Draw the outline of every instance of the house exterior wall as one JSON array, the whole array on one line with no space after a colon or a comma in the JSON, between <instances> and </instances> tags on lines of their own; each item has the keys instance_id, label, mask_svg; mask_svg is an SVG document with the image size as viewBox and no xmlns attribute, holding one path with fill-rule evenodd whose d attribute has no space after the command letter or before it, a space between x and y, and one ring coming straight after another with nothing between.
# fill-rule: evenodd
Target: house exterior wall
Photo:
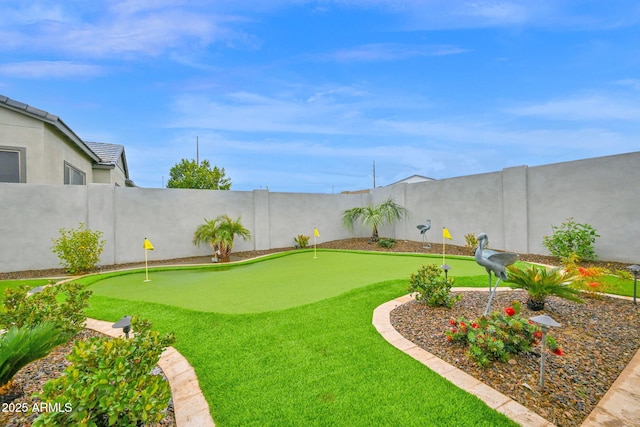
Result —
<instances>
[{"instance_id":1,"label":"house exterior wall","mask_svg":"<svg viewBox=\"0 0 640 427\"><path fill-rule=\"evenodd\" d=\"M194 230L207 219L226 214L241 221L252 233L251 241L236 240L233 251L287 247L293 247L293 238L299 234L312 235L314 226L319 229L318 243L357 236L366 237L371 231L358 226L353 233L342 226L341 217L345 209L379 203L390 197L407 209L407 217L391 226L381 227L381 237L418 241L422 239L416 226L431 218L432 226L426 235L428 241L442 242L442 227L448 227L455 245L465 245L464 234L487 232L491 249L528 253L547 254L541 238L552 233L551 225L559 225L568 218L594 226L600 235L595 248L599 257L604 260L640 263L640 196L637 184L640 180L640 152L626 154L534 167L521 166L497 172L412 184L401 184L379 188L365 194L340 194L272 193L266 190L244 191L225 191L129 188L98 184L78 186L0 183L0 272L54 268L58 266L58 259L51 251L51 239L58 237L58 228L74 228L83 221L89 228L102 231L107 242L101 261L102 265L144 261L142 242L146 236L155 246L151 259L165 259L209 255L210 248L193 246L192 239Z\"/></svg>"},{"instance_id":2,"label":"house exterior wall","mask_svg":"<svg viewBox=\"0 0 640 427\"><path fill-rule=\"evenodd\" d=\"M6 108L0 108L0 146L4 146L26 148L26 183L41 184L64 184L64 171L66 162L84 173L86 183L100 183L125 186L126 179L122 159L116 167L108 168L94 168L94 161L90 157L71 142L54 126L45 122Z\"/></svg>"},{"instance_id":3,"label":"house exterior wall","mask_svg":"<svg viewBox=\"0 0 640 427\"><path fill-rule=\"evenodd\" d=\"M52 184L64 184L64 162L66 161L85 173L87 183L93 182L92 161L82 152L64 140L61 134L52 126L41 121L5 108L0 108L0 145L26 147L26 182L37 184L47 183Z\"/></svg>"},{"instance_id":4,"label":"house exterior wall","mask_svg":"<svg viewBox=\"0 0 640 427\"><path fill-rule=\"evenodd\" d=\"M116 184L117 180L113 179L113 168L103 168L105 167L98 168L94 167L92 170L93 178L93 183L100 184Z\"/></svg>"}]
</instances>

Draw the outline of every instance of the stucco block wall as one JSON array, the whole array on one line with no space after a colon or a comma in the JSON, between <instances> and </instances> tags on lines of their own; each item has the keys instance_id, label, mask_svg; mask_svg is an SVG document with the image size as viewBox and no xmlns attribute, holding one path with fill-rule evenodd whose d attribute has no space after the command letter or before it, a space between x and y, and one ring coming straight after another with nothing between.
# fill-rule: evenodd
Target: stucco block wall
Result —
<instances>
[{"instance_id":1,"label":"stucco block wall","mask_svg":"<svg viewBox=\"0 0 640 427\"><path fill-rule=\"evenodd\" d=\"M601 259L640 263L640 192L637 185L640 180L640 152L534 167L518 166L497 172L410 184L405 183L375 189L371 193L351 194L272 193L266 190L244 191L221 191L129 188L103 184L80 186L0 183L0 271L58 268L58 259L51 251L51 239L58 237L58 228L75 228L82 221L90 228L102 231L107 242L101 261L102 265L144 261L143 238L148 237L156 248L148 255L153 259L168 259L211 254L210 248L193 246L192 237L197 226L222 214L237 218L252 232L252 240L235 240L234 251L288 247L294 246L293 238L299 234L312 235L314 226L320 230L319 242L370 235L370 229L357 227L352 233L341 224L342 212L353 207L381 203L390 197L407 209L407 218L391 226L381 227L381 237L418 241L422 239L416 226L431 218L432 227L426 236L429 241L441 243L443 226L449 228L455 245L465 245L464 234L487 232L491 248L526 253L548 254L542 243L543 236L552 233L551 225L560 225L567 217L594 226L601 236L597 241L596 252Z\"/></svg>"}]
</instances>

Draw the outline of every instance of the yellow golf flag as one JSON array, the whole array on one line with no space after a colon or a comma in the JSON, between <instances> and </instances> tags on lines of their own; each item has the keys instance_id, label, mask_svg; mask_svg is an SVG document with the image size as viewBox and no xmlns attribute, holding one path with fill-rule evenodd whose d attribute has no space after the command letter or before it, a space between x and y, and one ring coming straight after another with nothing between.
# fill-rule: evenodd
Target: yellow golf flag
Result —
<instances>
[{"instance_id":1,"label":"yellow golf flag","mask_svg":"<svg viewBox=\"0 0 640 427\"><path fill-rule=\"evenodd\" d=\"M146 238L144 240L143 248L146 250L154 250L154 248L150 241Z\"/></svg>"},{"instance_id":2,"label":"yellow golf flag","mask_svg":"<svg viewBox=\"0 0 640 427\"><path fill-rule=\"evenodd\" d=\"M318 237L320 236L319 232L317 228L314 228L313 234L314 232L314 237Z\"/></svg>"},{"instance_id":3,"label":"yellow golf flag","mask_svg":"<svg viewBox=\"0 0 640 427\"><path fill-rule=\"evenodd\" d=\"M447 238L448 239L453 240L451 235L449 231L446 227L443 227L443 238Z\"/></svg>"}]
</instances>

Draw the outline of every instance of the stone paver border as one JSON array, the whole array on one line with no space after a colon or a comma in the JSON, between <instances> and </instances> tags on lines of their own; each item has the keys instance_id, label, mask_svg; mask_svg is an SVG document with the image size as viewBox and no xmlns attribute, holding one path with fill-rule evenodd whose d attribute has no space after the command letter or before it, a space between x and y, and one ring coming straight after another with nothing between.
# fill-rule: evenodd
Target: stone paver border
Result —
<instances>
[{"instance_id":1,"label":"stone paver border","mask_svg":"<svg viewBox=\"0 0 640 427\"><path fill-rule=\"evenodd\" d=\"M410 294L395 299L381 305L374 310L372 322L377 331L391 344L400 350L414 358L462 389L475 395L490 407L504 414L521 425L527 427L550 427L554 425L519 403L416 345L402 336L390 323L390 314L393 309L414 299ZM598 404L584 421L581 427L595 427L605 425L627 426L640 425L640 392L640 349L634 357ZM453 288L452 291L478 291L484 289L476 288ZM511 289L498 288L499 291L511 291Z\"/></svg>"},{"instance_id":2,"label":"stone paver border","mask_svg":"<svg viewBox=\"0 0 640 427\"><path fill-rule=\"evenodd\" d=\"M171 388L176 423L177 427L215 427L209 408L200 388L194 369L184 357L174 347L168 347L162 354L158 363L168 380ZM112 337L124 336L122 329L114 329L111 322L102 321L88 318L86 322L86 327Z\"/></svg>"}]
</instances>

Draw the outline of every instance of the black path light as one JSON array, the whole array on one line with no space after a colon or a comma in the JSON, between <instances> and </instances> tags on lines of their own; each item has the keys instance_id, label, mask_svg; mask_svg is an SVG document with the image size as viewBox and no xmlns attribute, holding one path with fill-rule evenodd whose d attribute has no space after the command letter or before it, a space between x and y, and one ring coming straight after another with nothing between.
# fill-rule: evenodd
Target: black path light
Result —
<instances>
[{"instance_id":1,"label":"black path light","mask_svg":"<svg viewBox=\"0 0 640 427\"><path fill-rule=\"evenodd\" d=\"M44 286L38 286L28 291L28 293L29 295L41 292L44 290Z\"/></svg>"},{"instance_id":2,"label":"black path light","mask_svg":"<svg viewBox=\"0 0 640 427\"><path fill-rule=\"evenodd\" d=\"M427 219L425 224L423 225L417 225L417 227L420 231L420 233L422 237L423 248L431 248L431 244L427 241L427 246L425 246L425 237L426 233L431 227L431 220Z\"/></svg>"},{"instance_id":3,"label":"black path light","mask_svg":"<svg viewBox=\"0 0 640 427\"><path fill-rule=\"evenodd\" d=\"M451 268L452 267L447 264L443 264L441 267L445 274L445 280L449 279L448 278L448 272Z\"/></svg>"},{"instance_id":4,"label":"black path light","mask_svg":"<svg viewBox=\"0 0 640 427\"><path fill-rule=\"evenodd\" d=\"M531 318L530 320L541 326L542 334L542 349L540 359L540 387L544 388L545 361L546 343L546 335L550 327L561 327L562 325L554 320L554 319L547 315L540 315Z\"/></svg>"},{"instance_id":5,"label":"black path light","mask_svg":"<svg viewBox=\"0 0 640 427\"><path fill-rule=\"evenodd\" d=\"M633 300L634 304L636 304L636 300L637 280L640 273L640 265L638 265L634 264L627 267L627 269L631 271L634 275L634 289Z\"/></svg>"},{"instance_id":6,"label":"black path light","mask_svg":"<svg viewBox=\"0 0 640 427\"><path fill-rule=\"evenodd\" d=\"M114 328L122 328L126 338L129 338L129 333L131 329L131 316L125 316L111 326Z\"/></svg>"}]
</instances>

